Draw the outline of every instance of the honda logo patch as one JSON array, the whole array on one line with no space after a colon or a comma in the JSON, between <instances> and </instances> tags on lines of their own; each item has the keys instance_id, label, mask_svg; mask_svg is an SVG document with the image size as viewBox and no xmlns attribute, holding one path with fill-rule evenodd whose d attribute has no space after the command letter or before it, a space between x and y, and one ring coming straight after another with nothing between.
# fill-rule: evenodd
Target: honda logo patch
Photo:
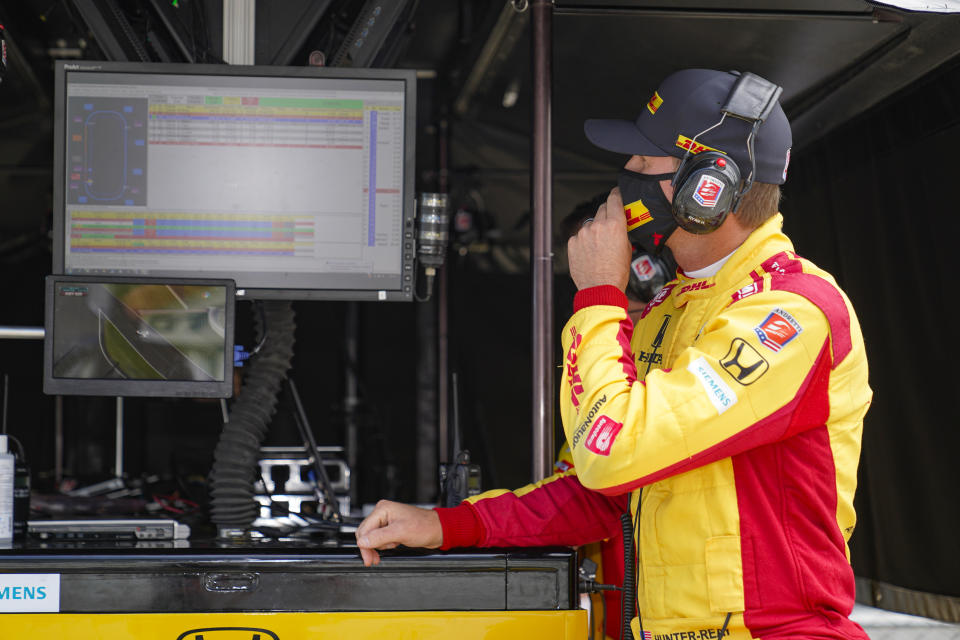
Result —
<instances>
[{"instance_id":1,"label":"honda logo patch","mask_svg":"<svg viewBox=\"0 0 960 640\"><path fill-rule=\"evenodd\" d=\"M762 376L770 366L754 347L741 338L733 338L727 353L720 361L721 366L738 382L743 385L750 385Z\"/></svg>"}]
</instances>

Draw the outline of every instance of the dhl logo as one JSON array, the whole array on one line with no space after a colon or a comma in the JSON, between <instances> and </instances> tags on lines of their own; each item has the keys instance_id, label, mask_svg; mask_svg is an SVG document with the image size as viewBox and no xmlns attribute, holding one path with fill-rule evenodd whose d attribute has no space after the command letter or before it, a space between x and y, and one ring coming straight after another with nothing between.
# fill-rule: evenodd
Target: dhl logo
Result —
<instances>
[{"instance_id":1,"label":"dhl logo","mask_svg":"<svg viewBox=\"0 0 960 640\"><path fill-rule=\"evenodd\" d=\"M629 204L624 206L625 215L627 219L628 232L653 220L652 215L647 207L643 204L641 200L638 200Z\"/></svg>"},{"instance_id":2,"label":"dhl logo","mask_svg":"<svg viewBox=\"0 0 960 640\"><path fill-rule=\"evenodd\" d=\"M714 287L716 283L703 280L692 283L692 284L684 286L680 291L681 294L685 293L689 291L694 291L708 289Z\"/></svg>"},{"instance_id":3,"label":"dhl logo","mask_svg":"<svg viewBox=\"0 0 960 640\"><path fill-rule=\"evenodd\" d=\"M647 107L651 114L655 114L662 104L663 100L656 91L648 102Z\"/></svg>"},{"instance_id":4,"label":"dhl logo","mask_svg":"<svg viewBox=\"0 0 960 640\"><path fill-rule=\"evenodd\" d=\"M676 142L676 146L689 151L695 155L707 151L712 151L725 154L726 152L702 144L682 135L679 135Z\"/></svg>"},{"instance_id":5,"label":"dhl logo","mask_svg":"<svg viewBox=\"0 0 960 640\"><path fill-rule=\"evenodd\" d=\"M571 343L568 349L566 359L567 381L571 391L571 402L575 408L579 411L580 402L579 397L584 391L581 378L578 372L577 357L577 351L582 341L582 334L579 334L575 326L570 328L571 338Z\"/></svg>"}]
</instances>

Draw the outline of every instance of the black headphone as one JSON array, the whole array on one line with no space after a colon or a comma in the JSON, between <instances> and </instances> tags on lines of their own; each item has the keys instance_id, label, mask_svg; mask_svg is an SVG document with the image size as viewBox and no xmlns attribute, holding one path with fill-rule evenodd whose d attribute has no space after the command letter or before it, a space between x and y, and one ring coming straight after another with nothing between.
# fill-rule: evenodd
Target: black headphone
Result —
<instances>
[{"instance_id":1,"label":"black headphone","mask_svg":"<svg viewBox=\"0 0 960 640\"><path fill-rule=\"evenodd\" d=\"M631 260L627 292L635 299L645 303L650 301L665 284L671 280L676 272L676 264L668 249L664 248L660 255L651 255L638 247L634 246Z\"/></svg>"},{"instance_id":2,"label":"black headphone","mask_svg":"<svg viewBox=\"0 0 960 640\"><path fill-rule=\"evenodd\" d=\"M751 73L730 72L738 76L721 110L721 118L717 123L695 135L684 155L672 181L675 188L672 207L673 216L679 227L693 234L707 234L720 227L730 212L736 211L742 198L752 186L756 169L756 160L754 152L754 140L760 126L773 109L782 91L781 87ZM753 125L746 141L751 163L749 174L744 178L736 162L725 154L709 150L698 154L691 153L698 137L721 125L728 115L746 121Z\"/></svg>"},{"instance_id":3,"label":"black headphone","mask_svg":"<svg viewBox=\"0 0 960 640\"><path fill-rule=\"evenodd\" d=\"M697 234L709 233L717 229L724 221L729 212L736 210L743 195L750 187L740 190L741 174L739 167L733 159L721 153L709 151L684 159L679 166L674 178L675 189L673 197L672 211L677 224L686 231Z\"/></svg>"}]
</instances>

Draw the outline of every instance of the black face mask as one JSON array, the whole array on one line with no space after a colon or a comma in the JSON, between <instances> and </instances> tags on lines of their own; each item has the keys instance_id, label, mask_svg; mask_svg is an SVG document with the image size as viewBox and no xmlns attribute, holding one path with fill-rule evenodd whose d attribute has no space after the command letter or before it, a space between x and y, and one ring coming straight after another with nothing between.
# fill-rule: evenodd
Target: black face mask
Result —
<instances>
[{"instance_id":1,"label":"black face mask","mask_svg":"<svg viewBox=\"0 0 960 640\"><path fill-rule=\"evenodd\" d=\"M659 255L664 248L666 240L678 226L673 216L671 203L667 199L659 183L662 180L671 180L674 174L658 174L654 175L642 174L625 169L620 172L618 183L627 217L629 238L632 244L638 246L651 255Z\"/></svg>"}]
</instances>

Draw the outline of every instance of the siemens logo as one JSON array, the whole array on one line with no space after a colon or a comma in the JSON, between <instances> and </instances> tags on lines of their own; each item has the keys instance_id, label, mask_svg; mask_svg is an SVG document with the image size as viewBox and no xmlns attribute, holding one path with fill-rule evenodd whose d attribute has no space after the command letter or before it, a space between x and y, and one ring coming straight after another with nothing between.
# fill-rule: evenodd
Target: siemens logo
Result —
<instances>
[{"instance_id":1,"label":"siemens logo","mask_svg":"<svg viewBox=\"0 0 960 640\"><path fill-rule=\"evenodd\" d=\"M708 364L704 357L700 357L689 364L687 368L702 385L710 401L714 406L719 414L723 413L735 404L738 399L735 393L720 377L716 370Z\"/></svg>"},{"instance_id":2,"label":"siemens logo","mask_svg":"<svg viewBox=\"0 0 960 640\"><path fill-rule=\"evenodd\" d=\"M0 613L51 612L58 612L60 607L60 574L24 574L0 573Z\"/></svg>"},{"instance_id":3,"label":"siemens logo","mask_svg":"<svg viewBox=\"0 0 960 640\"><path fill-rule=\"evenodd\" d=\"M47 597L47 589L43 586L36 587L22 586L6 586L0 588L0 600L45 600Z\"/></svg>"}]
</instances>

